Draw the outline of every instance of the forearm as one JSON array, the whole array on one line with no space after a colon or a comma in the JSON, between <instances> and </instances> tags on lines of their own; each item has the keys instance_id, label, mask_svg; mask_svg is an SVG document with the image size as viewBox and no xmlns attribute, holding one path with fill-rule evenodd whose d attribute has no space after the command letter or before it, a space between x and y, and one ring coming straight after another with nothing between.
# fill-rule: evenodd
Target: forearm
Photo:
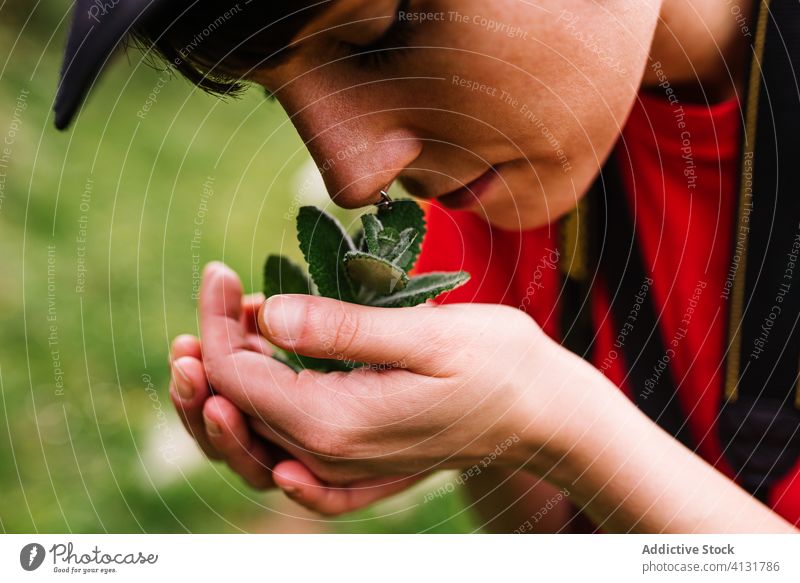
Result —
<instances>
[{"instance_id":1,"label":"forearm","mask_svg":"<svg viewBox=\"0 0 800 583\"><path fill-rule=\"evenodd\" d=\"M569 523L572 516L572 508L568 501L569 494L525 471L505 469L497 467L488 469L467 481L465 488L471 507L478 517L482 530L492 533L553 533L562 531Z\"/></svg>"},{"instance_id":2,"label":"forearm","mask_svg":"<svg viewBox=\"0 0 800 583\"><path fill-rule=\"evenodd\" d=\"M613 532L718 533L797 532L791 525L658 427L619 392L602 385L606 379L600 379L584 389L592 400L601 399L581 409L586 430L583 436L575 436L574 447L565 449L563 457L549 469L537 468L549 481L571 490L573 502L580 506L604 530Z\"/></svg>"}]
</instances>

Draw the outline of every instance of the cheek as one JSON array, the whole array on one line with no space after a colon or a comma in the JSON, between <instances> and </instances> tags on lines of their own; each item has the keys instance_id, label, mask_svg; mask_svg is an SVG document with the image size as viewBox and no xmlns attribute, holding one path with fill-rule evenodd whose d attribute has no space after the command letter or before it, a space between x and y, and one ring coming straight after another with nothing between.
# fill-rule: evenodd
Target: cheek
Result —
<instances>
[{"instance_id":1,"label":"cheek","mask_svg":"<svg viewBox=\"0 0 800 583\"><path fill-rule=\"evenodd\" d=\"M621 0L601 2L552 0L538 3L538 9L512 0L474 6L474 2L465 3L495 26L464 26L464 35L457 41L465 53L452 60L453 67L478 82L498 91L490 95L457 87L450 98L499 130L493 137L479 137L479 146L503 158L523 156L528 160L507 173L507 186L485 201L485 208L475 210L503 229L533 228L551 222L570 210L595 178L599 161L605 158L616 140L639 90L658 16L657 0ZM505 34L498 31L504 22L513 22L517 29Z\"/></svg>"},{"instance_id":2,"label":"cheek","mask_svg":"<svg viewBox=\"0 0 800 583\"><path fill-rule=\"evenodd\" d=\"M459 89L454 90L525 147L530 156L538 160L557 162L552 151L556 142L572 156L587 151L595 158L609 148L626 117L638 91L658 16L659 0L607 0L600 2L581 0L544 0L532 5L515 0L489 2L462 1L459 11L471 15L468 23L460 24L460 38L453 29L449 34L466 55L454 58L454 66L478 81L498 90L489 97Z\"/></svg>"},{"instance_id":3,"label":"cheek","mask_svg":"<svg viewBox=\"0 0 800 583\"><path fill-rule=\"evenodd\" d=\"M541 69L542 83L554 94L547 112L568 135L567 144L583 148L588 145L603 152L609 148L626 119L640 86L658 16L658 2L619 0L596 3L590 3L581 1L561 2L562 7L546 27L547 46L542 46L549 56Z\"/></svg>"}]
</instances>

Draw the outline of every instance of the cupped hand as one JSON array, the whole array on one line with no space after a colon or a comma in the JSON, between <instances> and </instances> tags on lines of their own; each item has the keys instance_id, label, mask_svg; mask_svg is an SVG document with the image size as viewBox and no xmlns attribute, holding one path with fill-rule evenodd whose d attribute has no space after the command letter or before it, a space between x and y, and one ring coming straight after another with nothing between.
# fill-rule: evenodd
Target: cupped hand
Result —
<instances>
[{"instance_id":1,"label":"cupped hand","mask_svg":"<svg viewBox=\"0 0 800 583\"><path fill-rule=\"evenodd\" d=\"M169 391L171 399L186 429L208 458L224 462L255 489L281 488L289 497L309 509L324 515L337 515L359 509L400 491L417 482L416 478L371 480L351 484L347 487L332 487L319 480L303 464L291 459L281 448L259 436L251 427L245 415L226 397L213 394L207 380L200 341L196 336L185 334L176 337L172 344L170 355L172 377ZM254 294L241 299L240 318L245 341L243 348L264 355L271 355L272 348L258 333L256 322L257 313L264 300L263 294Z\"/></svg>"},{"instance_id":2,"label":"cupped hand","mask_svg":"<svg viewBox=\"0 0 800 583\"><path fill-rule=\"evenodd\" d=\"M274 487L272 468L282 453L279 448L259 438L251 429L242 413L223 397L213 395L208 383L202 359L202 351L199 339L191 335L180 335L173 341L170 356L171 370L170 397L186 429L209 458L224 461L254 488L261 489ZM268 343L259 335L255 323L256 311L263 301L263 295L257 294L243 298L241 308L241 322L246 335L246 348L264 355L270 355L272 350Z\"/></svg>"},{"instance_id":3,"label":"cupped hand","mask_svg":"<svg viewBox=\"0 0 800 583\"><path fill-rule=\"evenodd\" d=\"M204 366L211 386L252 419L251 428L295 457L286 475L275 467L275 479L309 483L319 479L330 485L347 485L364 479L393 486L401 482L387 476L419 476L436 468L460 468L480 463L499 449L506 463L520 467L538 450L543 457L557 451L566 406L574 395L569 373L583 362L550 340L525 313L506 306L473 304L384 309L354 305L312 296L277 296L269 299L259 311L258 324L267 340L284 349L319 358L331 358L366 364L348 372L323 373L309 370L298 373L262 352L249 349L248 332L241 319L242 287L238 277L226 265L210 264L205 271L200 301ZM505 443L525 443L512 452Z\"/></svg>"}]
</instances>

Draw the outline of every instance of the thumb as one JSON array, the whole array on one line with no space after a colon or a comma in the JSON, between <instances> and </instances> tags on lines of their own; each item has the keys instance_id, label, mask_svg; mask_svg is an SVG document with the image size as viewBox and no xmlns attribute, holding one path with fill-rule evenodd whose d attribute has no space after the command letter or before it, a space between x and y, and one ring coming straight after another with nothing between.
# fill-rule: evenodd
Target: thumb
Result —
<instances>
[{"instance_id":1,"label":"thumb","mask_svg":"<svg viewBox=\"0 0 800 583\"><path fill-rule=\"evenodd\" d=\"M282 295L269 298L259 312L259 326L262 333L274 344L305 356L401 367L425 374L439 374L448 361L442 359L443 354L465 331L466 320L461 314L460 306L419 306L407 308L379 308L352 304L321 297L302 295Z\"/></svg>"}]
</instances>

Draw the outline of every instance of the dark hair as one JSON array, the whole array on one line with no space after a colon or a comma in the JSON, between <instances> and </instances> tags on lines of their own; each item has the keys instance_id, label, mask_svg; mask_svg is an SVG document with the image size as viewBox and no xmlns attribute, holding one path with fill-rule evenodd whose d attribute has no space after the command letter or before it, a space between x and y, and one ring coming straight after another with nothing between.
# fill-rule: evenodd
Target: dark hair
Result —
<instances>
[{"instance_id":1,"label":"dark hair","mask_svg":"<svg viewBox=\"0 0 800 583\"><path fill-rule=\"evenodd\" d=\"M226 0L172 0L153 12L132 31L134 40L145 50L152 50L167 63L196 85L209 92L228 95L244 88L242 82L250 72L270 65L270 61L277 60L288 53L288 44L301 28L333 0Z\"/></svg>"}]
</instances>

